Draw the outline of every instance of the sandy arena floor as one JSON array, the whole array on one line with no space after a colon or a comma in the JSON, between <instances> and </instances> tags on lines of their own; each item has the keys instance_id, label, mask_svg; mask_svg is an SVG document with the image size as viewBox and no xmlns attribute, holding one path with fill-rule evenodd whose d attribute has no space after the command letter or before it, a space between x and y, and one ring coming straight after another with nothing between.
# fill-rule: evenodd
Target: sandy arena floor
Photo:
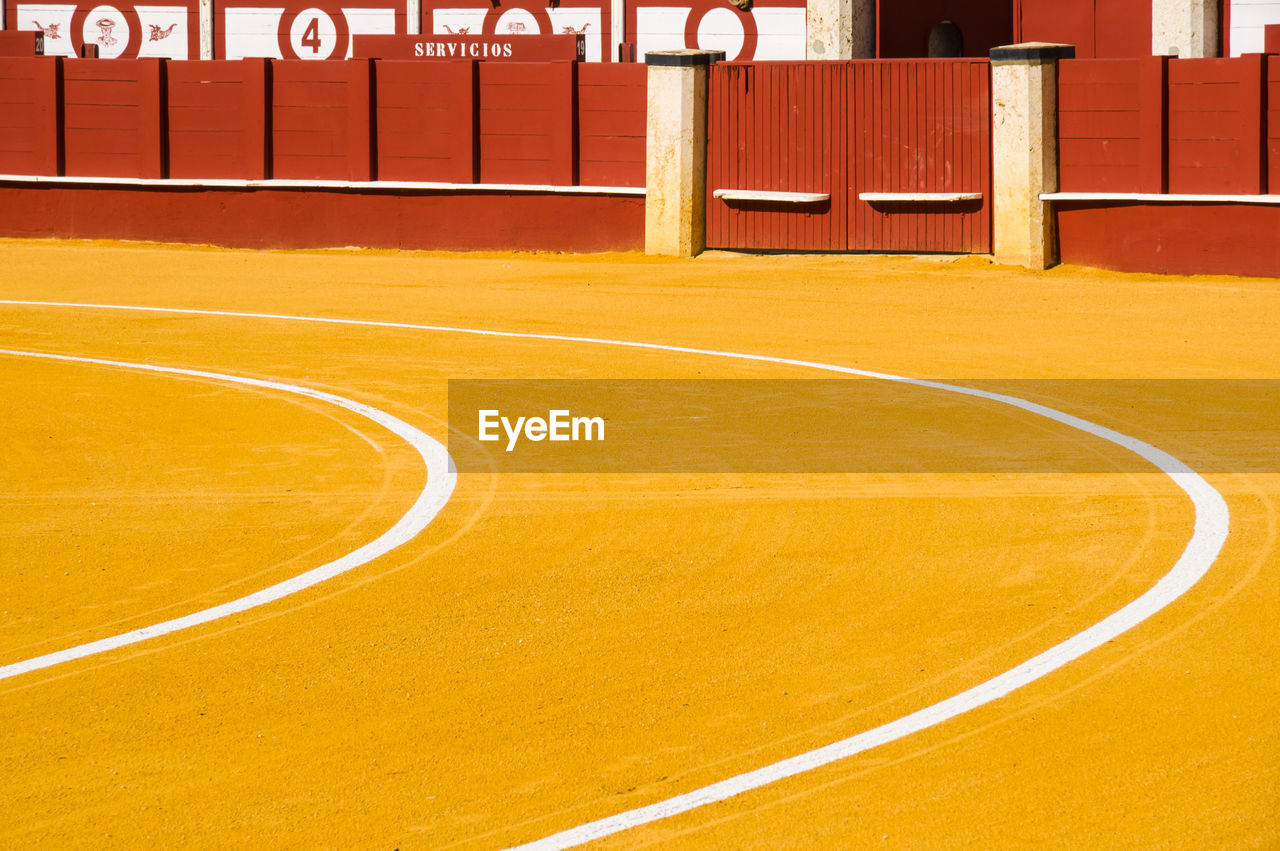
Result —
<instances>
[{"instance_id":1,"label":"sandy arena floor","mask_svg":"<svg viewBox=\"0 0 1280 851\"><path fill-rule=\"evenodd\" d=\"M709 806L617 833L597 844L610 847L1270 847L1280 845L1280 550L1278 543L1280 391L1256 379L1280 379L1280 281L1121 275L1069 267L1033 274L972 258L705 256L689 262L632 256L460 255L347 251L275 253L122 244L0 241L0 299L99 306L0 305L0 614L0 667L232 601L345 555L383 534L417 499L427 473L416 451L382 426L322 400L200 377L14 354L45 353L220 373L317 389L376 407L444 442L447 378L830 378L798 366L569 342L239 316L108 310L119 305L326 317L631 340L810 360L1014 392L1156 445L1200 472L1228 501L1231 534L1206 576L1180 599L1115 640L1006 697L913 735ZM1143 593L1172 567L1193 533L1193 506L1168 477L1123 461L1120 449L1070 431L1101 472L850 474L462 474L448 503L418 537L361 567L278 601L193 629L0 680L0 847L498 848L526 842L703 787L873 728L968 689L1081 632ZM990 426L991 446L1031 449L1071 430L1020 411L1003 411ZM946 428L923 391L899 428Z\"/></svg>"}]
</instances>

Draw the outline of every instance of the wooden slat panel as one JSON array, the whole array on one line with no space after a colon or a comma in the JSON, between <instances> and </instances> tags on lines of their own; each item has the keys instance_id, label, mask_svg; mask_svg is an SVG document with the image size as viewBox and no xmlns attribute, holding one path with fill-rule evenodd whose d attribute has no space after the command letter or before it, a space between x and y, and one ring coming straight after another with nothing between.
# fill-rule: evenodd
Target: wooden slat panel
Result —
<instances>
[{"instance_id":1,"label":"wooden slat panel","mask_svg":"<svg viewBox=\"0 0 1280 851\"><path fill-rule=\"evenodd\" d=\"M564 129L561 125L570 113L557 107L566 97L576 99L576 91L562 91L569 83L554 71L555 66L563 63L481 63L478 68L479 88L479 178L481 182L543 184L563 183L565 177L564 158L573 154L562 149Z\"/></svg>"},{"instance_id":2,"label":"wooden slat panel","mask_svg":"<svg viewBox=\"0 0 1280 851\"><path fill-rule=\"evenodd\" d=\"M850 160L858 165L849 198L853 209L849 248L868 250L966 252L990 250L990 177L989 64L982 60L854 62L856 81L848 111L856 123L851 136ZM930 203L867 202L856 198L860 192L926 193L981 192L982 200L944 204Z\"/></svg>"},{"instance_id":3,"label":"wooden slat panel","mask_svg":"<svg viewBox=\"0 0 1280 851\"><path fill-rule=\"evenodd\" d=\"M843 250L845 246L844 124L841 115L848 66L842 63L779 62L746 64L724 63L713 66L709 109L708 242L712 247L764 249ZM772 202L728 202L710 197L715 189L732 189L829 193L831 202L801 205Z\"/></svg>"},{"instance_id":4,"label":"wooden slat panel","mask_svg":"<svg viewBox=\"0 0 1280 851\"><path fill-rule=\"evenodd\" d=\"M1134 152L1139 149L1143 124L1139 60L1076 59L1060 62L1058 83L1059 187L1062 191L1141 191L1140 161Z\"/></svg>"},{"instance_id":5,"label":"wooden slat panel","mask_svg":"<svg viewBox=\"0 0 1280 851\"><path fill-rule=\"evenodd\" d=\"M1253 194L1265 191L1267 179L1264 163L1264 57L1254 55L1230 59L1189 59L1170 62L1168 80L1168 191L1176 193Z\"/></svg>"},{"instance_id":6,"label":"wooden slat panel","mask_svg":"<svg viewBox=\"0 0 1280 851\"><path fill-rule=\"evenodd\" d=\"M579 181L586 185L644 186L645 140L647 72L645 66L637 64L610 65L589 63L578 66L578 103Z\"/></svg>"},{"instance_id":7,"label":"wooden slat panel","mask_svg":"<svg viewBox=\"0 0 1280 851\"><path fill-rule=\"evenodd\" d=\"M1266 121L1267 133L1267 142L1266 149L1268 168L1268 192L1272 194L1280 194L1280 56L1271 55L1267 59Z\"/></svg>"},{"instance_id":8,"label":"wooden slat panel","mask_svg":"<svg viewBox=\"0 0 1280 851\"><path fill-rule=\"evenodd\" d=\"M724 189L829 193L831 204L810 206L776 203L735 204L708 196L708 243L715 248L827 250L990 251L990 69L986 60L834 62L830 63L720 63L710 70L708 192ZM903 192L979 192L984 200L953 205L867 203L855 197L862 191Z\"/></svg>"},{"instance_id":9,"label":"wooden slat panel","mask_svg":"<svg viewBox=\"0 0 1280 851\"><path fill-rule=\"evenodd\" d=\"M63 119L66 174L84 176L159 178L166 176L166 62L154 59L103 62L67 62L63 64Z\"/></svg>"},{"instance_id":10,"label":"wooden slat panel","mask_svg":"<svg viewBox=\"0 0 1280 851\"><path fill-rule=\"evenodd\" d=\"M471 61L437 63L386 60L376 62L378 175L384 179L471 183L476 181L476 63Z\"/></svg>"},{"instance_id":11,"label":"wooden slat panel","mask_svg":"<svg viewBox=\"0 0 1280 851\"><path fill-rule=\"evenodd\" d=\"M373 76L370 60L350 60L342 62L312 62L290 60L272 62L271 110L272 174L275 178L353 180L370 180L376 173L371 147L374 116L371 111Z\"/></svg>"},{"instance_id":12,"label":"wooden slat panel","mask_svg":"<svg viewBox=\"0 0 1280 851\"><path fill-rule=\"evenodd\" d=\"M251 59L236 61L193 61L170 64L168 78L169 164L171 177L196 178L262 179L269 176L267 103L269 74L267 60Z\"/></svg>"}]
</instances>

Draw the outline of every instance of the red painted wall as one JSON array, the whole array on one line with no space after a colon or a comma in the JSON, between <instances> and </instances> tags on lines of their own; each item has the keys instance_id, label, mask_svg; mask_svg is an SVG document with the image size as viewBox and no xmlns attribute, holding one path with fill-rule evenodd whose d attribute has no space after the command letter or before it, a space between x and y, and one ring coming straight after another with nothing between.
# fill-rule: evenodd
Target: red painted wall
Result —
<instances>
[{"instance_id":1,"label":"red painted wall","mask_svg":"<svg viewBox=\"0 0 1280 851\"><path fill-rule=\"evenodd\" d=\"M0 58L0 173L32 175L56 175L61 173L60 158L59 90L61 85L61 59L53 57L31 57L27 58Z\"/></svg>"},{"instance_id":2,"label":"red painted wall","mask_svg":"<svg viewBox=\"0 0 1280 851\"><path fill-rule=\"evenodd\" d=\"M394 60L326 62L248 60L168 63L158 60L119 60L111 63L26 57L2 60L0 96L0 162L12 173L56 174L65 147L67 175L103 177L352 180L377 179L463 183L644 186L646 74L644 65L585 65L569 62L533 63L422 62Z\"/></svg>"},{"instance_id":3,"label":"red painted wall","mask_svg":"<svg viewBox=\"0 0 1280 851\"><path fill-rule=\"evenodd\" d=\"M167 68L169 147L169 176L176 178L203 178L264 179L270 175L267 109L270 96L270 70L267 61L250 59L238 61L199 61L170 63Z\"/></svg>"},{"instance_id":4,"label":"red painted wall","mask_svg":"<svg viewBox=\"0 0 1280 851\"><path fill-rule=\"evenodd\" d=\"M380 60L375 64L377 125L377 172L380 179L566 185L644 186L646 73L644 65L444 62Z\"/></svg>"},{"instance_id":5,"label":"red painted wall","mask_svg":"<svg viewBox=\"0 0 1280 851\"><path fill-rule=\"evenodd\" d=\"M389 248L460 250L546 250L587 252L610 250L637 250L643 247L644 205L643 197L500 193L406 193L316 190L40 187L0 184L0 234L10 237L97 238L196 243L249 248L300 248L356 245Z\"/></svg>"},{"instance_id":6,"label":"red painted wall","mask_svg":"<svg viewBox=\"0 0 1280 851\"><path fill-rule=\"evenodd\" d=\"M1066 60L1059 64L1059 155L1062 192L1127 192L1193 194L1262 194L1280 189L1275 177L1275 156L1270 154L1280 117L1280 68L1275 57L1253 55L1230 59L1168 59L1161 57L1115 60Z\"/></svg>"},{"instance_id":7,"label":"red painted wall","mask_svg":"<svg viewBox=\"0 0 1280 851\"><path fill-rule=\"evenodd\" d=\"M1126 271L1178 274L1223 274L1280 277L1280 229L1280 206L1237 204L1159 204L1081 203L1055 203L1062 262Z\"/></svg>"},{"instance_id":8,"label":"red painted wall","mask_svg":"<svg viewBox=\"0 0 1280 851\"><path fill-rule=\"evenodd\" d=\"M65 170L67 175L158 178L165 177L166 155L165 99L166 90L164 61L152 59L111 61L68 60L63 63L63 91Z\"/></svg>"},{"instance_id":9,"label":"red painted wall","mask_svg":"<svg viewBox=\"0 0 1280 851\"><path fill-rule=\"evenodd\" d=\"M272 62L272 173L278 179L369 180L373 178L372 138L373 133L371 60L351 60L343 62L308 62L297 59Z\"/></svg>"},{"instance_id":10,"label":"red painted wall","mask_svg":"<svg viewBox=\"0 0 1280 851\"><path fill-rule=\"evenodd\" d=\"M879 0L877 21L878 55L885 58L914 58L927 56L928 37L932 28L941 21L950 21L958 26L963 36L963 56L986 58L991 48L1014 42L1013 11L1011 0L913 0L909 3L898 0Z\"/></svg>"},{"instance_id":11,"label":"red painted wall","mask_svg":"<svg viewBox=\"0 0 1280 851\"><path fill-rule=\"evenodd\" d=\"M1014 40L1021 42L1040 41L1075 45L1077 58L1135 58L1151 56L1151 0L1017 0L1015 9L1018 19Z\"/></svg>"}]
</instances>

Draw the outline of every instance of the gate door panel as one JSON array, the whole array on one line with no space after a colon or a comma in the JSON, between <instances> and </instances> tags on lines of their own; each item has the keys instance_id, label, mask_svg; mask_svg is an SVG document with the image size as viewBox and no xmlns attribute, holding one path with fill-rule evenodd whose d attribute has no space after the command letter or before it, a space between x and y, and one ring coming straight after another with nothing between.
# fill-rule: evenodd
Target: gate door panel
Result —
<instances>
[{"instance_id":1,"label":"gate door panel","mask_svg":"<svg viewBox=\"0 0 1280 851\"><path fill-rule=\"evenodd\" d=\"M981 59L835 61L831 62L721 63L711 67L709 99L707 230L709 247L753 250L842 250L987 253L991 248L990 63Z\"/></svg>"},{"instance_id":2,"label":"gate door panel","mask_svg":"<svg viewBox=\"0 0 1280 851\"><path fill-rule=\"evenodd\" d=\"M708 246L721 248L841 251L847 249L846 123L843 116L848 68L842 63L779 62L775 63L718 63L711 67L709 98L707 232ZM811 195L826 195L826 199L812 200ZM783 193L757 197L761 192Z\"/></svg>"},{"instance_id":3,"label":"gate door panel","mask_svg":"<svg viewBox=\"0 0 1280 851\"><path fill-rule=\"evenodd\" d=\"M990 80L988 60L941 60L867 61L850 63L849 114L850 227L849 250L979 253L990 252Z\"/></svg>"}]
</instances>

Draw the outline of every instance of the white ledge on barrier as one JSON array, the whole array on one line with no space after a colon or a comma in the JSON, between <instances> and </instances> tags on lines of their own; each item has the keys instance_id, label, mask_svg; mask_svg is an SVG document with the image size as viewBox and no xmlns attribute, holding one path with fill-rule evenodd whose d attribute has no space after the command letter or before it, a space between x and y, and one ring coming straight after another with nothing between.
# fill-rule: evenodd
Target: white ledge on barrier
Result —
<instances>
[{"instance_id":1,"label":"white ledge on barrier","mask_svg":"<svg viewBox=\"0 0 1280 851\"><path fill-rule=\"evenodd\" d=\"M981 200L984 195L980 192L928 193L918 192L913 193L893 192L864 192L859 194L858 199L869 202L936 203L950 203L975 200Z\"/></svg>"},{"instance_id":2,"label":"white ledge on barrier","mask_svg":"<svg viewBox=\"0 0 1280 851\"><path fill-rule=\"evenodd\" d=\"M1081 192L1056 192L1039 195L1041 201L1130 201L1148 203L1236 203L1274 205L1280 205L1280 195L1274 194L1247 195L1229 194L1176 194Z\"/></svg>"},{"instance_id":3,"label":"white ledge on barrier","mask_svg":"<svg viewBox=\"0 0 1280 851\"><path fill-rule=\"evenodd\" d=\"M713 197L729 201L755 201L804 204L828 201L831 197L826 193L791 192L777 191L722 189L715 189L713 193Z\"/></svg>"},{"instance_id":4,"label":"white ledge on barrier","mask_svg":"<svg viewBox=\"0 0 1280 851\"><path fill-rule=\"evenodd\" d=\"M645 196L645 187L536 185L530 184L468 184L409 181L358 181L273 179L257 180L235 179L128 178L114 177L41 176L0 174L0 183L24 183L47 184L158 187L298 189L348 189L372 191L487 192L514 193L623 195Z\"/></svg>"}]
</instances>

